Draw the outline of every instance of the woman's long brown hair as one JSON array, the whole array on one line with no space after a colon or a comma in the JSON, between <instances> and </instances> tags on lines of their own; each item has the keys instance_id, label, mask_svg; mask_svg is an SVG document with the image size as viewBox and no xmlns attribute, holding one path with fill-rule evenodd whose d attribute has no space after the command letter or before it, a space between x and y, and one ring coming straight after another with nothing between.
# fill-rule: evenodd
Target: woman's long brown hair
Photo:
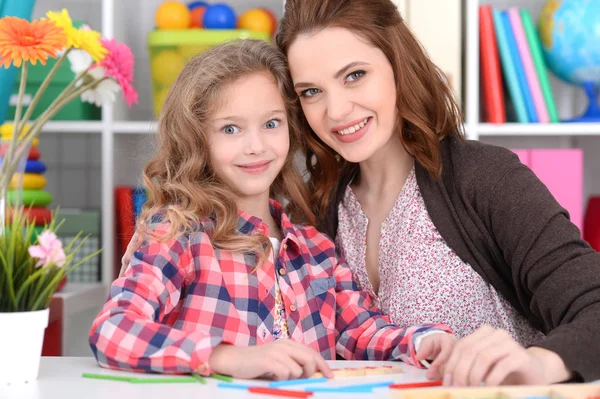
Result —
<instances>
[{"instance_id":1,"label":"woman's long brown hair","mask_svg":"<svg viewBox=\"0 0 600 399\"><path fill-rule=\"evenodd\" d=\"M429 174L436 179L441 176L442 166L440 140L451 135L463 138L461 111L442 72L432 62L416 38L404 22L395 5L389 0L287 0L284 14L276 38L277 45L286 55L299 35L312 34L329 27L345 28L374 44L385 54L392 66L396 83L398 120L396 124L404 147ZM358 164L347 162L321 140L310 127L306 119L302 116L300 122L304 144L311 206L317 217L319 229L335 238L337 227L337 209L346 187L359 171Z\"/></svg>"}]
</instances>

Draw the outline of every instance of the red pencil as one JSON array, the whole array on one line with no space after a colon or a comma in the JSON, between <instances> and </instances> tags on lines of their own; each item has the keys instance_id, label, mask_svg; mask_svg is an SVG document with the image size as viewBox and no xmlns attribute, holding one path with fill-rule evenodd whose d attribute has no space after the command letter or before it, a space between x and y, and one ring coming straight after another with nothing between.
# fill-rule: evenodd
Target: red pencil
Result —
<instances>
[{"instance_id":1,"label":"red pencil","mask_svg":"<svg viewBox=\"0 0 600 399\"><path fill-rule=\"evenodd\" d=\"M389 388L394 389L403 389L416 388L431 387L442 386L442 381L440 380L438 381L432 381L415 383L395 384L389 386Z\"/></svg>"},{"instance_id":2,"label":"red pencil","mask_svg":"<svg viewBox=\"0 0 600 399\"><path fill-rule=\"evenodd\" d=\"M275 388L261 387L248 387L248 391L252 393L259 393L264 394L284 397L303 398L307 398L311 396L313 392L309 392L290 390L284 390Z\"/></svg>"}]
</instances>

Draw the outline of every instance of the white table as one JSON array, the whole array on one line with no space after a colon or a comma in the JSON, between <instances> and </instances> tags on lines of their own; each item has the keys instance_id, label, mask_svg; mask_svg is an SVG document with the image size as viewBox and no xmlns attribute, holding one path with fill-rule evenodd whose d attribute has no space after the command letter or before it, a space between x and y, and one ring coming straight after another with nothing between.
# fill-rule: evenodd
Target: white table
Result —
<instances>
[{"instance_id":1,"label":"white table","mask_svg":"<svg viewBox=\"0 0 600 399\"><path fill-rule=\"evenodd\" d=\"M245 390L217 388L218 380L208 379L206 386L199 383L155 384L133 384L126 382L82 378L82 373L104 374L143 377L161 377L157 375L119 372L100 368L93 357L43 357L41 361L39 377L36 383L14 386L0 386L0 399L111 399L115 398L136 399L198 399L219 398L276 399L276 396L253 394ZM335 361L329 361L330 367L339 368L390 365L401 365L405 372L400 374L358 377L349 379L341 378L323 383L317 386L334 386L393 380L395 382L411 382L426 381L425 371L400 362ZM388 388L378 388L371 394L347 394L316 393L310 398L385 398L390 397ZM234 382L267 386L268 382L258 381L234 380ZM287 389L300 389L299 386L291 386Z\"/></svg>"}]
</instances>

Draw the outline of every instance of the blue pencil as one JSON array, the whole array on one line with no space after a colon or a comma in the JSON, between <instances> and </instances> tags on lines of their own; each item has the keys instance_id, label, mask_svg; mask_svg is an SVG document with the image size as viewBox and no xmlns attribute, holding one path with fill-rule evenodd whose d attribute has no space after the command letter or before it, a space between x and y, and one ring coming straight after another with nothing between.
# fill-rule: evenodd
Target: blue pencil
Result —
<instances>
[{"instance_id":1,"label":"blue pencil","mask_svg":"<svg viewBox=\"0 0 600 399\"><path fill-rule=\"evenodd\" d=\"M269 387L275 388L280 387L293 385L306 384L322 383L328 381L328 379L324 377L320 378L311 378L301 379L289 380L277 381L273 381L269 383Z\"/></svg>"},{"instance_id":2,"label":"blue pencil","mask_svg":"<svg viewBox=\"0 0 600 399\"><path fill-rule=\"evenodd\" d=\"M237 389L246 390L249 388L254 386L255 385L244 384L232 383L222 382L217 384L217 387L222 388Z\"/></svg>"},{"instance_id":3,"label":"blue pencil","mask_svg":"<svg viewBox=\"0 0 600 399\"><path fill-rule=\"evenodd\" d=\"M394 381L384 381L380 382L361 384L336 387L306 387L304 390L308 392L344 392L348 393L353 392L371 392L372 388L382 387L386 387L390 385L394 384Z\"/></svg>"}]
</instances>

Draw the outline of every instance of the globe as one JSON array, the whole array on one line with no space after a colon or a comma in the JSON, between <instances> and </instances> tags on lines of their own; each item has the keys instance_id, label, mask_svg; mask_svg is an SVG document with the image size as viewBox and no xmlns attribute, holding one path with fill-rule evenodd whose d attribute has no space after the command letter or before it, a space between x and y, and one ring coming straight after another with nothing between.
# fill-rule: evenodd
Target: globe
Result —
<instances>
[{"instance_id":1,"label":"globe","mask_svg":"<svg viewBox=\"0 0 600 399\"><path fill-rule=\"evenodd\" d=\"M551 72L561 79L572 84L583 86L590 100L587 111L582 116L573 120L575 122L600 122L600 107L598 107L597 99L600 92L600 0L548 0L542 9L539 20L539 34L543 52L546 63Z\"/></svg>"}]
</instances>

